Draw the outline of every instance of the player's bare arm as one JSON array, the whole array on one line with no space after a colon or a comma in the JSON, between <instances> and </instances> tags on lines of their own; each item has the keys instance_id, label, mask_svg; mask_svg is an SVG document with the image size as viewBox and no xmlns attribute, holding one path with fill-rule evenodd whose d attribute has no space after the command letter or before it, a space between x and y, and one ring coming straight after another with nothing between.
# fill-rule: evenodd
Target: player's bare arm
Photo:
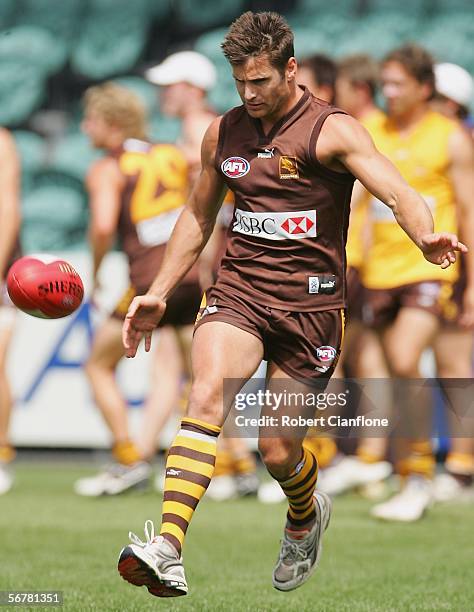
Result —
<instances>
[{"instance_id":1,"label":"player's bare arm","mask_svg":"<svg viewBox=\"0 0 474 612\"><path fill-rule=\"evenodd\" d=\"M457 236L447 233L434 233L432 215L427 205L421 196L407 184L393 164L377 150L367 130L358 122L349 116L339 114L328 117L324 125L316 149L316 155L323 164L335 170L348 170L365 186L367 190L391 208L398 223L407 234L420 249L427 260L444 268L456 261L455 251L467 252L466 246L459 242Z\"/></svg>"},{"instance_id":2,"label":"player's bare arm","mask_svg":"<svg viewBox=\"0 0 474 612\"><path fill-rule=\"evenodd\" d=\"M451 135L449 143L449 151L451 163L450 174L455 192L459 223L458 222L460 237L465 243L469 250L465 258L467 283L463 296L463 309L460 319L462 325L470 328L474 327L474 208L472 200L474 192L474 150L470 136L462 128Z\"/></svg>"},{"instance_id":3,"label":"player's bare arm","mask_svg":"<svg viewBox=\"0 0 474 612\"><path fill-rule=\"evenodd\" d=\"M0 242L0 284L5 277L8 260L18 235L21 221L19 199L20 167L19 160L13 138L8 131L2 129L0 132L0 149L2 153L0 167L0 183L2 186L0 197L0 225L2 238Z\"/></svg>"},{"instance_id":4,"label":"player's bare arm","mask_svg":"<svg viewBox=\"0 0 474 612\"><path fill-rule=\"evenodd\" d=\"M200 175L178 220L168 243L162 265L146 296L138 296L133 300L126 317L123 329L123 339L127 357L134 357L141 339L145 335L145 350L151 350L151 332L157 326L163 315L166 308L166 301L196 261L211 235L215 224L216 218L226 191L226 187L214 164L219 132L220 118L216 118L208 128L202 144L202 169Z\"/></svg>"},{"instance_id":5,"label":"player's bare arm","mask_svg":"<svg viewBox=\"0 0 474 612\"><path fill-rule=\"evenodd\" d=\"M89 239L93 254L93 273L94 285L97 285L97 274L104 256L111 248L115 237L120 209L120 199L123 186L123 178L115 160L111 158L105 158L96 162L89 171L86 181L89 198L90 214Z\"/></svg>"}]
</instances>

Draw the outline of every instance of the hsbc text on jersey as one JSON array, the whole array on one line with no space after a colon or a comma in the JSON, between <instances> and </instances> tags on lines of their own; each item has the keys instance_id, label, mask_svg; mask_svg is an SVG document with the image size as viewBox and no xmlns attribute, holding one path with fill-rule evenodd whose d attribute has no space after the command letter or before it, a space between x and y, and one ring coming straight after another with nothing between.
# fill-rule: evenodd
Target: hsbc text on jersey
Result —
<instances>
[{"instance_id":1,"label":"hsbc text on jersey","mask_svg":"<svg viewBox=\"0 0 474 612\"><path fill-rule=\"evenodd\" d=\"M316 211L312 210L295 212L267 213L255 213L236 209L234 215L232 226L232 230L235 232L259 238L263 238L269 240L294 240L317 236L316 227Z\"/></svg>"},{"instance_id":2,"label":"hsbc text on jersey","mask_svg":"<svg viewBox=\"0 0 474 612\"><path fill-rule=\"evenodd\" d=\"M229 178L239 178L245 176L249 172L250 168L250 163L245 159L241 157L234 156L226 159L222 162L221 167L222 172Z\"/></svg>"}]
</instances>

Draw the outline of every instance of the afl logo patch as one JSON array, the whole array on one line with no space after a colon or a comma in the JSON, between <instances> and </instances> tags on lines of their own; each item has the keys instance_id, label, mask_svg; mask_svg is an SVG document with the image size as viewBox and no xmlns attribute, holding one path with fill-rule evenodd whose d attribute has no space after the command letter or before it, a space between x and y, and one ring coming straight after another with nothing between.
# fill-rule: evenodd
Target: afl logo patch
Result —
<instances>
[{"instance_id":1,"label":"afl logo patch","mask_svg":"<svg viewBox=\"0 0 474 612\"><path fill-rule=\"evenodd\" d=\"M336 356L337 352L336 351L333 347L329 346L324 346L317 348L316 353L318 359L323 362L329 362L333 361Z\"/></svg>"},{"instance_id":2,"label":"afl logo patch","mask_svg":"<svg viewBox=\"0 0 474 612\"><path fill-rule=\"evenodd\" d=\"M245 176L250 170L250 164L245 158L239 157L233 156L235 157L230 157L223 161L221 165L221 170L227 177L235 179Z\"/></svg>"}]
</instances>

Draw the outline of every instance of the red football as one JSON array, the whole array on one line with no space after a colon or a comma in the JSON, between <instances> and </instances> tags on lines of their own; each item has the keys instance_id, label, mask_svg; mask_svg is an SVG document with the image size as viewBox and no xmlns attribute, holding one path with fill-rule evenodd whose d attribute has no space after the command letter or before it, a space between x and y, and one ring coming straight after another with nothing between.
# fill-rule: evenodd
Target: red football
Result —
<instances>
[{"instance_id":1,"label":"red football","mask_svg":"<svg viewBox=\"0 0 474 612\"><path fill-rule=\"evenodd\" d=\"M79 275L70 264L51 255L31 255L20 258L10 268L7 277L7 287L10 298L17 307L26 313L36 317L54 319L67 316L76 310L82 302L84 291L82 280Z\"/></svg>"}]
</instances>

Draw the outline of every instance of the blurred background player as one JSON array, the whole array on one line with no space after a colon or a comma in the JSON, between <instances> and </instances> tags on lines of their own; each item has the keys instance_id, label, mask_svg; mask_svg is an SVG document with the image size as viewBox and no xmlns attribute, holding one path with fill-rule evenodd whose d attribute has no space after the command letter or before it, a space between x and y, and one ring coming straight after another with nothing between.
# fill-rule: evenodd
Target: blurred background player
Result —
<instances>
[{"instance_id":1,"label":"blurred background player","mask_svg":"<svg viewBox=\"0 0 474 612\"><path fill-rule=\"evenodd\" d=\"M434 347L438 379L443 387L448 407L447 416L451 431L450 447L445 463L445 472L435 477L434 486L434 497L436 501L457 501L474 498L474 491L472 487L474 470L474 431L459 431L455 425L458 415L467 414L470 398L464 389L455 384L455 379L471 379L473 374L474 284L474 274L468 258L461 258L461 274L453 289L451 297L443 310L442 325L434 341ZM449 62L435 65L436 94L432 103L433 108L446 116L458 121L472 133L472 120L469 116L469 105L474 92L474 82L469 73L461 67ZM473 235L474 229L471 216L460 216L459 232L469 241L469 235ZM474 183L466 186L466 200L474 191Z\"/></svg>"},{"instance_id":2,"label":"blurred background player","mask_svg":"<svg viewBox=\"0 0 474 612\"><path fill-rule=\"evenodd\" d=\"M122 320L136 292L146 290L160 265L166 243L185 200L189 186L187 161L175 145L150 144L146 138L146 114L140 99L133 93L112 83L105 84L88 89L85 95L85 113L83 128L94 147L105 150L106 156L93 164L87 176L91 215L90 238L93 254L95 284L103 257L112 246L117 235L129 262L130 286L112 314L97 330L85 369L97 404L112 434L114 465L97 476L79 480L74 489L81 495L115 494L148 481L151 469L147 461L154 455L155 447L142 451L130 438L127 415L127 406L115 379L115 370L124 353L121 338ZM200 302L200 288L195 267L184 280L169 306L162 328L172 327L175 332L192 325ZM148 399L154 411L162 411L167 418L178 402L183 371L176 372L162 363L153 369L152 386Z\"/></svg>"},{"instance_id":3,"label":"blurred background player","mask_svg":"<svg viewBox=\"0 0 474 612\"><path fill-rule=\"evenodd\" d=\"M217 114L208 101L208 92L216 85L217 74L213 63L205 56L194 51L184 51L170 55L161 63L147 70L145 76L152 83L160 87L159 96L160 110L165 115L179 118L182 123L181 133L176 143L188 161L190 185L194 183L201 171L201 142L208 127ZM256 475L256 461L243 438L229 438L224 434L219 441L215 472L208 490L209 497L221 501L240 495L255 493L258 487L258 479ZM203 291L214 282L214 273L225 250L227 228L233 213L233 199L229 192L223 205L212 237L200 257L200 280ZM167 417L163 411L157 411L151 401L145 408L141 440L143 447L148 454L155 448L157 432L164 426ZM170 368L170 363L180 352L176 344L176 335L170 330L163 330L160 341L161 345L155 357L155 366L158 371L162 365ZM156 481L157 488L162 489L164 478L160 473ZM170 384L164 379L161 388Z\"/></svg>"},{"instance_id":4,"label":"blurred background player","mask_svg":"<svg viewBox=\"0 0 474 612\"><path fill-rule=\"evenodd\" d=\"M19 200L20 182L20 164L13 138L6 129L0 127L0 494L6 493L11 487L13 483L13 477L9 468L9 463L13 460L15 453L10 443L8 434L12 405L12 397L6 370L6 364L8 348L12 337L15 315L15 310L6 290L5 279L10 266L19 254L18 240L20 227L20 204Z\"/></svg>"},{"instance_id":5,"label":"blurred background player","mask_svg":"<svg viewBox=\"0 0 474 612\"><path fill-rule=\"evenodd\" d=\"M298 82L307 87L313 95L333 105L335 98L335 88L337 73L337 67L335 62L329 57L323 54L316 54L303 58L298 64Z\"/></svg>"},{"instance_id":6,"label":"blurred background player","mask_svg":"<svg viewBox=\"0 0 474 612\"><path fill-rule=\"evenodd\" d=\"M436 92L432 104L432 108L452 119L459 120L469 130L474 139L474 119L469 110L469 107L474 95L474 84L473 79L467 70L453 63L440 63L435 65L435 76Z\"/></svg>"},{"instance_id":7,"label":"blurred background player","mask_svg":"<svg viewBox=\"0 0 474 612\"><path fill-rule=\"evenodd\" d=\"M208 91L214 87L217 77L216 70L213 63L205 56L194 51L182 51L169 56L161 63L147 70L145 76L151 83L160 86L159 98L160 110L164 115L179 118L182 122L181 133L176 143L181 149L188 162L190 170L190 179L193 184L201 170L201 162L200 149L202 140L209 125L217 114L210 105L207 98Z\"/></svg>"},{"instance_id":8,"label":"blurred background player","mask_svg":"<svg viewBox=\"0 0 474 612\"><path fill-rule=\"evenodd\" d=\"M361 54L344 58L337 64L325 55L316 54L302 60L298 65L298 82L308 87L312 94L330 103L337 102L337 106L344 109L367 127L380 121L385 115L375 104L379 73L378 63L370 56ZM346 326L342 354L336 369L336 376L344 376L344 366L349 365L347 376L389 376L386 368L374 374L372 353L377 357L381 350L379 341L364 328L362 322L362 308L364 300L364 292L360 277L364 256L364 233L367 229L367 217L368 197L357 180L353 192L353 200L361 200L351 213L346 252L347 267L348 319ZM371 440L367 446L357 457L340 455L334 438L321 436L320 432L310 429L304 443L317 457L320 470L318 486L323 491L336 495L352 488L385 479L391 472L391 464L384 460L385 444L377 439ZM285 499L280 488L273 481L260 486L259 499L265 503L276 503Z\"/></svg>"},{"instance_id":9,"label":"blurred background player","mask_svg":"<svg viewBox=\"0 0 474 612\"><path fill-rule=\"evenodd\" d=\"M386 378L390 374L384 365L382 349L377 336L362 323L362 312L365 299L365 291L361 279L365 253L370 239L368 217L368 195L357 180L353 189L352 205L346 250L348 315L342 352L335 375L341 378L345 376L356 378ZM335 85L336 104L357 119L369 130L384 120L385 114L377 107L375 99L379 82L379 66L373 58L365 54L358 54L344 57L337 63ZM363 439L357 450L357 456L336 455L336 448L331 455L324 451L322 457L330 463L323 463L319 485L321 489L332 495L337 495L355 487L359 487L383 480L391 474L391 464L384 460L386 442L377 438ZM382 398L378 393L377 402L380 411L382 402L387 403L387 398Z\"/></svg>"},{"instance_id":10,"label":"blurred background player","mask_svg":"<svg viewBox=\"0 0 474 612\"><path fill-rule=\"evenodd\" d=\"M392 160L408 183L425 197L434 216L435 228L456 232L458 223L456 205L463 223L472 228L472 146L466 133L457 123L431 110L430 101L434 92L433 58L424 50L414 45L406 45L389 53L383 62L381 76L388 117L370 130L377 147ZM458 266L443 271L424 262L412 248L405 234L397 228L393 215L385 213L380 202L372 198L370 204L372 238L363 272L363 281L367 289L366 322L379 331L391 376L407 381L421 378L419 364L422 353L430 346L439 330L443 304L452 292L452 284L459 278ZM432 397L429 389L412 390L408 384L396 386L402 393L394 410L403 412L402 420L416 415L412 433L413 438L402 452L397 470L406 478L403 490L390 500L373 508L371 513L376 517L390 520L411 521L419 519L432 501L432 483L434 460L430 442ZM473 255L471 234L465 237L471 250L465 258L470 269ZM397 258L392 258L394 252L401 254Z\"/></svg>"}]
</instances>

